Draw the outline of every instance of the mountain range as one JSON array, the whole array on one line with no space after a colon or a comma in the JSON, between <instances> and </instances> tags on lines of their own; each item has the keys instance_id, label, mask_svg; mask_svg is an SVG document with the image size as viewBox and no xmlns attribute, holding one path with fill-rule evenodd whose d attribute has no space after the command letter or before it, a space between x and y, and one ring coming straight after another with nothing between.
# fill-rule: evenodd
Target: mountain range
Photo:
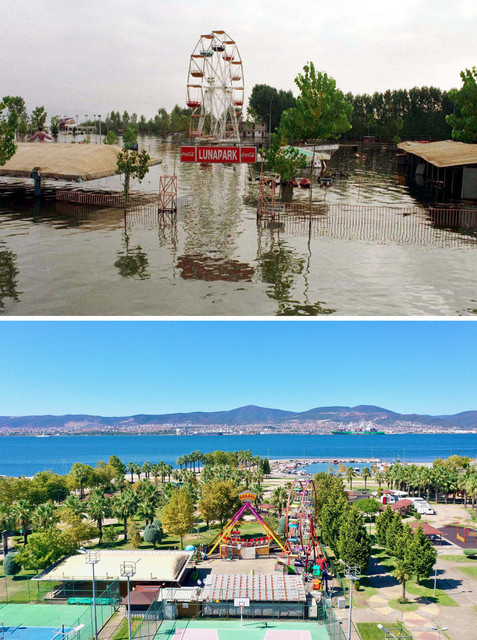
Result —
<instances>
[{"instance_id":1,"label":"mountain range","mask_svg":"<svg viewBox=\"0 0 477 640\"><path fill-rule=\"evenodd\" d=\"M318 407L302 412L298 412L248 405L227 411L178 413L168 414L139 414L131 416L106 417L85 414L16 416L0 416L0 431L14 430L15 432L50 429L58 431L82 428L96 430L111 428L128 428L158 425L184 426L189 425L196 428L213 426L222 427L234 427L256 425L278 426L291 428L309 423L335 425L343 425L364 421L377 427L402 427L404 423L442 429L477 429L477 411L467 411L450 415L402 414L372 405Z\"/></svg>"}]
</instances>

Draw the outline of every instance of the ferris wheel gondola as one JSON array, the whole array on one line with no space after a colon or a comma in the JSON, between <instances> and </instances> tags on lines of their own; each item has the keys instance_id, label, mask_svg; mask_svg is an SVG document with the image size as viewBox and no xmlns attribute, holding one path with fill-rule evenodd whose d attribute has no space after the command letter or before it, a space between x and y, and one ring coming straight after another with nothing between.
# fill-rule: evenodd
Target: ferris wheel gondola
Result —
<instances>
[{"instance_id":1,"label":"ferris wheel gondola","mask_svg":"<svg viewBox=\"0 0 477 640\"><path fill-rule=\"evenodd\" d=\"M239 125L244 101L243 70L240 55L235 42L223 30L216 30L201 36L190 58L187 88L187 105L192 111L190 122L190 135L195 138L209 140L216 143L240 143Z\"/></svg>"}]
</instances>

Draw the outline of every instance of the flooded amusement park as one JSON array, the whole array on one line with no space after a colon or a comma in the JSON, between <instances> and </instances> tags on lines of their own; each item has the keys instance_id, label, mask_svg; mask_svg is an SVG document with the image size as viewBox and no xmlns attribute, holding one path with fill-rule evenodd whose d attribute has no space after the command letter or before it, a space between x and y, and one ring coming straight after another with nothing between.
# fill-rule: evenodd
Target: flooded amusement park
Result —
<instances>
[{"instance_id":1,"label":"flooded amusement park","mask_svg":"<svg viewBox=\"0 0 477 640\"><path fill-rule=\"evenodd\" d=\"M475 225L436 219L425 200L411 190L397 170L395 148L374 147L364 152L342 145L328 164L336 179L330 188L313 183L313 191L295 188L294 202L308 204L311 195L314 213L279 211L257 218L260 165L204 165L180 163L180 145L172 138L140 137L138 146L163 163L152 167L142 183L131 183L132 193L151 194L126 209L91 203L79 204L58 199L58 189L83 189L76 184L45 181L43 198L35 198L30 180L2 178L0 185L0 313L7 315L122 315L200 316L347 315L468 315L476 312L477 235ZM177 213L158 213L157 196L160 176L177 174L178 194ZM88 182L87 192L122 190L120 175Z\"/></svg>"}]
</instances>

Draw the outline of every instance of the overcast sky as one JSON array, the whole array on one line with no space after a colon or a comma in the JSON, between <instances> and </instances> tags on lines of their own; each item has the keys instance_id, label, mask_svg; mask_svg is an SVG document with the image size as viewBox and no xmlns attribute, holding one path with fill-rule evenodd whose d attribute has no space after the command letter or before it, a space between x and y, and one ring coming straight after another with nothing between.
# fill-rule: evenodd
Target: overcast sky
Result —
<instances>
[{"instance_id":1,"label":"overcast sky","mask_svg":"<svg viewBox=\"0 0 477 640\"><path fill-rule=\"evenodd\" d=\"M293 79L309 59L317 68L334 77L342 91L360 93L415 86L432 85L445 89L460 85L459 71L477 65L477 2L473 0L358 0L301 0L297 2L282 0L92 0L0 0L2 16L0 95L22 95L30 109L42 103L50 112L86 115L124 109L151 117L161 105L169 110L177 103L184 107L189 58L201 34L222 28L236 41L244 64L246 98L255 84L266 83L281 89L295 89Z\"/></svg>"}]
</instances>

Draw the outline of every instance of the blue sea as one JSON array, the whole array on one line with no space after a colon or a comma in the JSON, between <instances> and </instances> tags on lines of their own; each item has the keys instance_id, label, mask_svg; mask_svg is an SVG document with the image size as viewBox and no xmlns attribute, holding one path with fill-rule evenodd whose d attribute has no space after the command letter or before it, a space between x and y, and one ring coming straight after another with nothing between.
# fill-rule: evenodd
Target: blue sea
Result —
<instances>
[{"instance_id":1,"label":"blue sea","mask_svg":"<svg viewBox=\"0 0 477 640\"><path fill-rule=\"evenodd\" d=\"M281 435L232 436L159 436L143 435L121 436L57 436L41 438L35 437L0 437L0 475L19 476L30 476L39 471L50 469L58 473L68 473L74 461L93 465L100 460L106 460L114 454L125 462L163 461L176 466L177 458L193 451L210 452L218 449L228 451L250 449L253 455L267 456L272 459L334 458L355 460L361 458L377 458L389 462L399 459L406 462L432 462L436 457L445 458L455 454L477 457L477 434L415 434L350 436L316 435ZM327 470L328 463L309 466L309 471Z\"/></svg>"}]
</instances>

